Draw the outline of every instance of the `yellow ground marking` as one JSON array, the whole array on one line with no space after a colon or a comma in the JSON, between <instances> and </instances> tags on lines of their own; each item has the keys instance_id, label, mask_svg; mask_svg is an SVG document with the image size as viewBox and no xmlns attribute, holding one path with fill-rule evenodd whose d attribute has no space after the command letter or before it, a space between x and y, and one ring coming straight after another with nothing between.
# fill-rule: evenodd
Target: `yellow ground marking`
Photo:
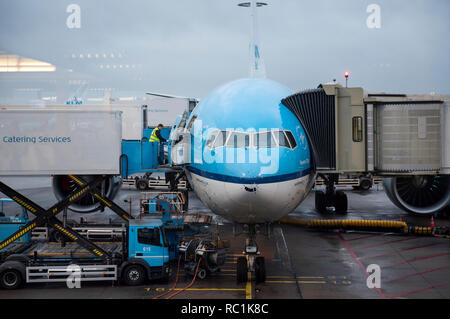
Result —
<instances>
[{"instance_id":1,"label":"yellow ground marking","mask_svg":"<svg viewBox=\"0 0 450 319\"><path fill-rule=\"evenodd\" d=\"M184 291L245 291L245 289L243 288L189 288ZM156 291L163 291L166 289L164 288L153 288ZM174 290L178 291L184 289L182 288L175 288ZM152 288L146 288L144 289L147 291L151 291Z\"/></svg>"},{"instance_id":2,"label":"yellow ground marking","mask_svg":"<svg viewBox=\"0 0 450 319\"><path fill-rule=\"evenodd\" d=\"M300 279L325 279L325 277L321 276L298 276L295 278ZM281 278L286 278L291 279L294 277L290 276L266 276L266 278L274 278L272 279Z\"/></svg>"},{"instance_id":3,"label":"yellow ground marking","mask_svg":"<svg viewBox=\"0 0 450 319\"><path fill-rule=\"evenodd\" d=\"M68 252L66 253L39 253L38 256L58 256L75 255L91 255L91 253L87 252L72 253ZM30 253L29 256L33 256L34 254L35 253Z\"/></svg>"},{"instance_id":4,"label":"yellow ground marking","mask_svg":"<svg viewBox=\"0 0 450 319\"><path fill-rule=\"evenodd\" d=\"M252 279L251 272L248 272L248 277L245 290L246 292L246 299L253 299L252 292Z\"/></svg>"},{"instance_id":5,"label":"yellow ground marking","mask_svg":"<svg viewBox=\"0 0 450 319\"><path fill-rule=\"evenodd\" d=\"M100 244L122 244L119 242L106 242L100 241L102 242L95 242L93 243ZM59 242L49 242L45 244L52 245L61 245L61 243ZM79 245L78 243L74 242L65 242L66 246L69 245Z\"/></svg>"},{"instance_id":6,"label":"yellow ground marking","mask_svg":"<svg viewBox=\"0 0 450 319\"><path fill-rule=\"evenodd\" d=\"M299 281L292 280L290 281L267 281L264 283L286 284L297 284L295 283L304 284L325 284L328 282L324 281L305 281L297 280Z\"/></svg>"}]
</instances>

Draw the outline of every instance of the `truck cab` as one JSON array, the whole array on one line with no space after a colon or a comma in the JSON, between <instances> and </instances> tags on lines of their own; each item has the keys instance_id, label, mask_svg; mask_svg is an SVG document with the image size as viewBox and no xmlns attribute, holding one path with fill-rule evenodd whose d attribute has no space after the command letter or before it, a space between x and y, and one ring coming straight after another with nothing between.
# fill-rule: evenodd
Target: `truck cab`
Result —
<instances>
[{"instance_id":1,"label":"truck cab","mask_svg":"<svg viewBox=\"0 0 450 319\"><path fill-rule=\"evenodd\" d=\"M17 205L12 199L0 198L0 225L1 223L0 232L0 241L2 241L16 231L23 227L29 222L29 218L26 209ZM12 210L12 205L16 205L22 212L14 216L9 216L9 210ZM31 237L30 233L28 233L16 240L16 242L31 242Z\"/></svg>"},{"instance_id":2,"label":"truck cab","mask_svg":"<svg viewBox=\"0 0 450 319\"><path fill-rule=\"evenodd\" d=\"M158 219L136 219L129 222L128 256L128 260L122 267L123 270L122 277L126 284L131 285L139 285L143 283L146 278L151 279L163 279L168 278L169 272L169 246L166 237L162 221Z\"/></svg>"}]
</instances>

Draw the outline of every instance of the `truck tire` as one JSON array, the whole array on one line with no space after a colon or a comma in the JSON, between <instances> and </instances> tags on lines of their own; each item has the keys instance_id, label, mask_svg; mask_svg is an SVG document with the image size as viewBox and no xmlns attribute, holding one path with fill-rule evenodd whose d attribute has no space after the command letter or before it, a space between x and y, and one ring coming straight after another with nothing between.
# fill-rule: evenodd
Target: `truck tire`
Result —
<instances>
[{"instance_id":1,"label":"truck tire","mask_svg":"<svg viewBox=\"0 0 450 319\"><path fill-rule=\"evenodd\" d=\"M199 278L201 280L205 279L207 275L207 271L204 268L200 267L199 268L197 272L197 278Z\"/></svg>"},{"instance_id":2,"label":"truck tire","mask_svg":"<svg viewBox=\"0 0 450 319\"><path fill-rule=\"evenodd\" d=\"M23 281L22 275L21 274L18 270L14 269L8 269L3 271L0 275L0 285L3 289L12 290L17 289L22 285Z\"/></svg>"},{"instance_id":3,"label":"truck tire","mask_svg":"<svg viewBox=\"0 0 450 319\"><path fill-rule=\"evenodd\" d=\"M70 242L71 240L66 236L60 232L54 229L50 236L50 241L55 242Z\"/></svg>"},{"instance_id":4,"label":"truck tire","mask_svg":"<svg viewBox=\"0 0 450 319\"><path fill-rule=\"evenodd\" d=\"M372 186L372 181L369 179L365 178L360 180L360 184L359 189L364 191L368 191Z\"/></svg>"},{"instance_id":5,"label":"truck tire","mask_svg":"<svg viewBox=\"0 0 450 319\"><path fill-rule=\"evenodd\" d=\"M148 181L144 179L140 179L136 181L136 188L141 191L143 191L149 189L148 182Z\"/></svg>"},{"instance_id":6,"label":"truck tire","mask_svg":"<svg viewBox=\"0 0 450 319\"><path fill-rule=\"evenodd\" d=\"M146 278L146 274L145 270L142 266L138 265L131 265L127 267L126 267L122 275L123 282L127 285L132 286L136 286L141 285L145 282Z\"/></svg>"}]
</instances>

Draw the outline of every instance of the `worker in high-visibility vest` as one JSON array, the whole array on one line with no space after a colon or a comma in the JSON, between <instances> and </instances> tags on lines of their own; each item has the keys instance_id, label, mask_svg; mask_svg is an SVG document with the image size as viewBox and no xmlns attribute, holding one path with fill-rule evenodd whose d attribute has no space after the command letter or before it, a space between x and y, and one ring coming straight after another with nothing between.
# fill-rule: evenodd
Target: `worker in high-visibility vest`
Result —
<instances>
[{"instance_id":1,"label":"worker in high-visibility vest","mask_svg":"<svg viewBox=\"0 0 450 319\"><path fill-rule=\"evenodd\" d=\"M159 142L160 146L158 154L158 161L160 165L163 164L164 164L164 155L162 145L162 143L166 142L167 140L161 136L161 130L163 129L163 125L162 124L158 124L158 126L154 129L153 130L150 137L149 142Z\"/></svg>"},{"instance_id":2,"label":"worker in high-visibility vest","mask_svg":"<svg viewBox=\"0 0 450 319\"><path fill-rule=\"evenodd\" d=\"M163 129L163 125L161 124L160 124L152 131L149 142L159 142L161 143L166 142L166 139L161 136L161 130Z\"/></svg>"}]
</instances>

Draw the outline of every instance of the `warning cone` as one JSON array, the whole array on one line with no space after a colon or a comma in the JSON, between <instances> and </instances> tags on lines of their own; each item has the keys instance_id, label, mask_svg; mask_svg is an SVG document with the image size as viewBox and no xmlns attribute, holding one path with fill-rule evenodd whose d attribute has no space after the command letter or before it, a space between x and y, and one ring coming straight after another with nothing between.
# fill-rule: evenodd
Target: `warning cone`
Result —
<instances>
[{"instance_id":1,"label":"warning cone","mask_svg":"<svg viewBox=\"0 0 450 319\"><path fill-rule=\"evenodd\" d=\"M435 227L434 218L435 217L431 216L431 220L430 227Z\"/></svg>"}]
</instances>

